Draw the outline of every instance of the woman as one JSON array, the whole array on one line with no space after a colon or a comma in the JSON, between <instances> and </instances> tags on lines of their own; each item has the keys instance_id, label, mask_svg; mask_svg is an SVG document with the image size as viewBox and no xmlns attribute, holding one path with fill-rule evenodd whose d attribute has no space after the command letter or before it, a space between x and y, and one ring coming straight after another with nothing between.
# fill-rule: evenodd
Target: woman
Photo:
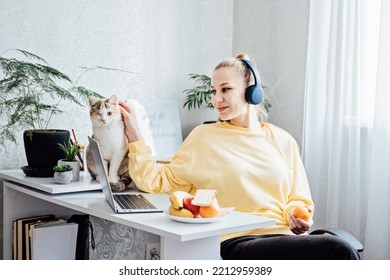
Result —
<instances>
[{"instance_id":1,"label":"woman","mask_svg":"<svg viewBox=\"0 0 390 280\"><path fill-rule=\"evenodd\" d=\"M307 222L291 215L297 205L305 206L313 212L313 204L305 172L296 142L287 132L273 125L259 120L256 106L247 102L245 96L246 89L253 83L252 70L242 59L248 60L247 54L243 54L235 58L224 60L216 66L212 76L211 90L213 94L212 103L219 115L219 121L214 124L201 125L195 128L184 141L170 163L158 169L153 161L150 148L146 146L140 134L135 118L126 104L120 101L121 111L125 124L125 133L128 139L130 175L138 188L144 191L159 193L180 190L194 193L197 188L217 190L219 206L224 207L233 207L240 211L268 217L276 220L276 226L231 234L223 236L221 242L221 258L226 259L359 259L358 253L347 243L337 237L322 235L306 235L313 221Z\"/></svg>"}]
</instances>

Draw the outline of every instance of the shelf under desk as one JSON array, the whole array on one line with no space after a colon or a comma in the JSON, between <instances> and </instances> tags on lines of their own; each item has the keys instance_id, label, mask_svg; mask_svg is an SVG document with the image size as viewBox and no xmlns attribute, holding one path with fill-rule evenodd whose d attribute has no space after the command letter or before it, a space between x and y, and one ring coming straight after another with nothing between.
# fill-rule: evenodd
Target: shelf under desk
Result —
<instances>
[{"instance_id":1,"label":"shelf under desk","mask_svg":"<svg viewBox=\"0 0 390 280\"><path fill-rule=\"evenodd\" d=\"M41 214L52 213L59 216L70 215L76 213L84 213L158 235L161 237L161 259L220 259L220 235L229 233L273 225L274 221L270 219L242 213L234 212L223 220L215 223L205 224L190 224L173 221L163 213L115 214L105 199L102 192L98 190L72 193L52 194L38 190L30 185L37 184L36 180L25 176L23 180L19 177L14 181L8 171L0 171L0 177L4 179L4 224L3 228L4 236L4 259L10 259L12 250L12 221L17 218ZM168 195L161 194L161 198L166 200L167 208L169 204Z\"/></svg>"}]
</instances>

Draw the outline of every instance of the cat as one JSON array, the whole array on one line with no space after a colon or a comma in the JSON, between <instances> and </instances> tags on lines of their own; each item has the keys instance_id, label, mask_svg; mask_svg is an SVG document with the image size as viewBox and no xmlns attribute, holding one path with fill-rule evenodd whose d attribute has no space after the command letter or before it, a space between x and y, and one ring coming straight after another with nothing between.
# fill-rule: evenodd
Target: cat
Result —
<instances>
[{"instance_id":1,"label":"cat","mask_svg":"<svg viewBox=\"0 0 390 280\"><path fill-rule=\"evenodd\" d=\"M127 139L124 132L124 125L118 103L117 95L112 95L110 98L101 100L91 96L88 98L90 107L90 118L92 125L92 138L96 140L99 144L103 160L108 176L110 184L112 190L117 191L123 191L130 187L131 180L128 169L128 154ZM88 170L92 178L96 179L99 183L99 180L95 164L90 146L88 146L86 150L86 161Z\"/></svg>"}]
</instances>

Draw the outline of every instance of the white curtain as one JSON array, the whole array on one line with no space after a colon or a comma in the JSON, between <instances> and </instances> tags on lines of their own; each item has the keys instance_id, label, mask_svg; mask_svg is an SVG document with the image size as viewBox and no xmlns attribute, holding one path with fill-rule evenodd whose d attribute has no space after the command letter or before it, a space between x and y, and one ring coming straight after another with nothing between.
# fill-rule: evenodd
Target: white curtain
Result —
<instances>
[{"instance_id":1,"label":"white curtain","mask_svg":"<svg viewBox=\"0 0 390 280\"><path fill-rule=\"evenodd\" d=\"M356 236L365 246L363 259L390 259L390 0L335 0L331 1L313 0L310 3L310 14L306 79L303 157L316 206L315 227L336 227L345 229Z\"/></svg>"}]
</instances>

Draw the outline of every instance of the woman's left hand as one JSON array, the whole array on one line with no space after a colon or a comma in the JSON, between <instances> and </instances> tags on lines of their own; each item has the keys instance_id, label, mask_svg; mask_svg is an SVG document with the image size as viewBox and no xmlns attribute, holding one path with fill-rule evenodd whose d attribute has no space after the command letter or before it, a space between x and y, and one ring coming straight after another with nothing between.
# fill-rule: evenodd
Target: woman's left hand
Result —
<instances>
[{"instance_id":1,"label":"woman's left hand","mask_svg":"<svg viewBox=\"0 0 390 280\"><path fill-rule=\"evenodd\" d=\"M121 100L119 100L118 103L120 107L119 108L122 115L122 118L125 126L124 131L128 141L129 143L142 139L134 113L133 113L128 105Z\"/></svg>"},{"instance_id":2,"label":"woman's left hand","mask_svg":"<svg viewBox=\"0 0 390 280\"><path fill-rule=\"evenodd\" d=\"M289 214L288 219L290 229L293 233L298 235L306 233L310 228L313 224L313 221L311 217L309 221L306 221L300 218L296 218L293 214L293 212L292 210Z\"/></svg>"}]
</instances>

